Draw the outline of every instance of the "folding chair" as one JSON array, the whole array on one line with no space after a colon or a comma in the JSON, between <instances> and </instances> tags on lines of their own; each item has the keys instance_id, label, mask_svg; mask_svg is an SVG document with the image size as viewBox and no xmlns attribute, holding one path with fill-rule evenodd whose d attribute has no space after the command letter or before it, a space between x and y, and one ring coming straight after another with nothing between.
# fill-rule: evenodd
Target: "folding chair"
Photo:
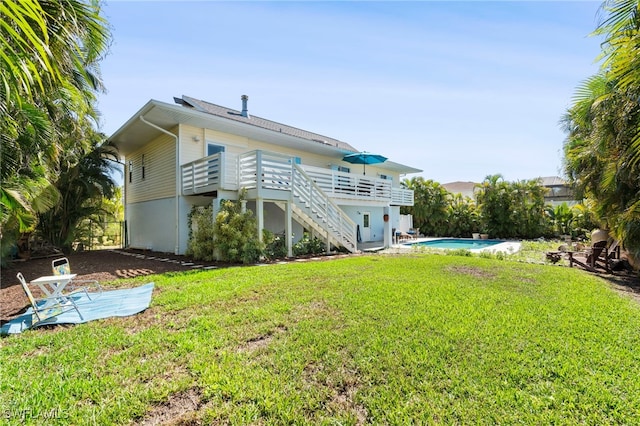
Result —
<instances>
[{"instance_id":1,"label":"folding chair","mask_svg":"<svg viewBox=\"0 0 640 426\"><path fill-rule=\"evenodd\" d=\"M78 314L80 319L84 319L80 311L72 298L57 298L47 297L35 298L22 274L18 272L17 276L32 307L33 311L31 327L36 327L39 323L74 309Z\"/></svg>"},{"instance_id":2,"label":"folding chair","mask_svg":"<svg viewBox=\"0 0 640 426\"><path fill-rule=\"evenodd\" d=\"M102 289L97 280L78 280L74 279L71 283L71 287L73 290L69 293L65 293L65 296L69 296L76 293L80 292L84 292L89 299L89 300L93 300L90 295L87 287L82 285L87 284L96 289L98 293L101 293ZM52 260L52 265L53 275L60 275L71 274L71 269L69 261L66 257Z\"/></svg>"},{"instance_id":3,"label":"folding chair","mask_svg":"<svg viewBox=\"0 0 640 426\"><path fill-rule=\"evenodd\" d=\"M59 275L70 274L71 272L70 265L68 260L65 256L64 258L57 259L52 261L52 266L53 274L55 275Z\"/></svg>"}]
</instances>

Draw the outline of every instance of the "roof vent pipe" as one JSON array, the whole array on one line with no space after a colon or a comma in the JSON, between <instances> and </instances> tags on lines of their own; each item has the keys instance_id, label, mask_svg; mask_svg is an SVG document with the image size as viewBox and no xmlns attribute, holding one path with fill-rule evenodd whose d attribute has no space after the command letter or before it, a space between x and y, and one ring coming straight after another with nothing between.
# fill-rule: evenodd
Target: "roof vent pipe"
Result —
<instances>
[{"instance_id":1,"label":"roof vent pipe","mask_svg":"<svg viewBox=\"0 0 640 426\"><path fill-rule=\"evenodd\" d=\"M248 96L247 95L243 95L241 96L242 104L242 110L241 114L244 118L245 117L249 118L248 110L247 108Z\"/></svg>"}]
</instances>

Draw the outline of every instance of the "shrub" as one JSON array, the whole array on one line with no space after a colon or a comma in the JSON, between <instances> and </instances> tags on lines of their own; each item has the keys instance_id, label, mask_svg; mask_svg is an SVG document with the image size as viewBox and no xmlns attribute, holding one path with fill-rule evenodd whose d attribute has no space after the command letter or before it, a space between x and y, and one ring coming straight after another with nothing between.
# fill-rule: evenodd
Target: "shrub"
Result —
<instances>
[{"instance_id":1,"label":"shrub","mask_svg":"<svg viewBox=\"0 0 640 426\"><path fill-rule=\"evenodd\" d=\"M260 260L265 254L265 244L258 239L256 230L257 226L253 213L249 210L241 212L241 203L226 200L221 203L221 208L214 221L212 207L194 207L189 216L190 233L187 254L192 256L196 259L211 261L217 259L231 262L254 263Z\"/></svg>"},{"instance_id":2,"label":"shrub","mask_svg":"<svg viewBox=\"0 0 640 426\"><path fill-rule=\"evenodd\" d=\"M214 232L212 207L197 207L193 207L189 215L189 240L186 254L192 256L196 259L210 261L215 260Z\"/></svg>"},{"instance_id":3,"label":"shrub","mask_svg":"<svg viewBox=\"0 0 640 426\"><path fill-rule=\"evenodd\" d=\"M265 249L264 254L267 259L274 259L283 258L287 256L287 250L285 237L284 233L280 234L275 234L268 230L264 229L263 232L263 241L265 245Z\"/></svg>"},{"instance_id":4,"label":"shrub","mask_svg":"<svg viewBox=\"0 0 640 426\"><path fill-rule=\"evenodd\" d=\"M446 254L452 256L470 257L474 254L470 251L465 249L457 249L453 250L448 250Z\"/></svg>"},{"instance_id":5,"label":"shrub","mask_svg":"<svg viewBox=\"0 0 640 426\"><path fill-rule=\"evenodd\" d=\"M471 237L473 232L478 232L479 228L478 221L478 217L474 201L468 197L464 197L460 194L449 194L449 204L447 209L448 219L448 232L445 234L452 237Z\"/></svg>"},{"instance_id":6,"label":"shrub","mask_svg":"<svg viewBox=\"0 0 640 426\"><path fill-rule=\"evenodd\" d=\"M304 255L325 253L325 243L321 240L315 237L311 237L308 233L305 232L301 240L294 244L293 249L293 254L297 256Z\"/></svg>"},{"instance_id":7,"label":"shrub","mask_svg":"<svg viewBox=\"0 0 640 426\"><path fill-rule=\"evenodd\" d=\"M235 202L226 200L221 203L221 211L217 214L214 226L214 244L219 256L221 260L232 262L241 262L246 264L257 262L264 254L264 243L259 241L256 233L257 225L253 213L249 210L241 212L241 202Z\"/></svg>"}]
</instances>

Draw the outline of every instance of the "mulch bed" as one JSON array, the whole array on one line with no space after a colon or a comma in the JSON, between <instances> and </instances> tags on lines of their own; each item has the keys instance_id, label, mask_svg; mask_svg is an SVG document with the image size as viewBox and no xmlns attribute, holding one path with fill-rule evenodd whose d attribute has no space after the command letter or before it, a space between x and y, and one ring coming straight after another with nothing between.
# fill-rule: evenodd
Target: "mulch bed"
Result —
<instances>
[{"instance_id":1,"label":"mulch bed","mask_svg":"<svg viewBox=\"0 0 640 426\"><path fill-rule=\"evenodd\" d=\"M78 279L95 280L101 282L167 272L193 270L194 266L198 268L230 266L224 263L196 261L185 256L180 256L164 253L128 249L126 250L105 250L74 253L67 256L59 255L23 261L17 261L2 269L0 276L0 325L23 311L28 307L29 303L16 277L17 272L21 272L27 281L46 275L52 275L52 260L62 257L68 257L73 273L78 274ZM158 259L168 259L162 262ZM153 256L157 259L148 259Z\"/></svg>"}]
</instances>

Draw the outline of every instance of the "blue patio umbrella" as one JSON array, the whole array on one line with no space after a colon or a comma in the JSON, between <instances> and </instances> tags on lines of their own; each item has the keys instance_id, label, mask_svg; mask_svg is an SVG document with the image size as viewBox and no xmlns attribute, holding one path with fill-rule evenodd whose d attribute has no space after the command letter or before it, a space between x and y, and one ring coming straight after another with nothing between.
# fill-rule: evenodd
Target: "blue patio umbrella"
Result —
<instances>
[{"instance_id":1,"label":"blue patio umbrella","mask_svg":"<svg viewBox=\"0 0 640 426\"><path fill-rule=\"evenodd\" d=\"M354 164L363 164L363 174L367 175L366 174L366 164L376 164L385 162L388 158L381 155L367 152L358 152L345 155L342 160Z\"/></svg>"}]
</instances>

